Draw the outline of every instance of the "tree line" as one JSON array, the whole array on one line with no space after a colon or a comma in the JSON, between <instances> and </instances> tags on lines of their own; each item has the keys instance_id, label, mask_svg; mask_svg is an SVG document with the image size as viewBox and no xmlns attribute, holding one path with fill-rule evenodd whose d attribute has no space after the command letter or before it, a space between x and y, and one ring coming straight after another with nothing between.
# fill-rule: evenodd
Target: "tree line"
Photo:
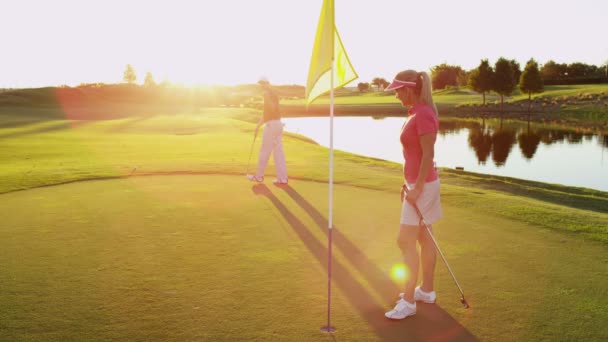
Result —
<instances>
[{"instance_id":1,"label":"tree line","mask_svg":"<svg viewBox=\"0 0 608 342\"><path fill-rule=\"evenodd\" d=\"M608 83L608 60L602 67L578 62L568 64L564 63L556 63L552 59L540 67L534 59L530 59L526 64L523 71L517 61L500 57L492 67L487 59L482 59L480 63L476 68L467 71L459 66L444 63L431 68L432 90L439 90L451 87L468 87L477 92L481 93L483 97L483 104L487 103L485 94L492 91L501 96L501 107L504 103L504 97L512 94L518 86L521 93L528 94L528 99L531 100L531 94L544 92L544 85L604 83ZM385 88L389 83L385 79L377 77L372 80L371 84L362 82L357 85L360 92L369 90L371 86L375 86L379 89Z\"/></svg>"},{"instance_id":2,"label":"tree line","mask_svg":"<svg viewBox=\"0 0 608 342\"><path fill-rule=\"evenodd\" d=\"M602 66L591 65L579 62L569 63L558 63L552 60L550 60L541 66L536 62L536 66L543 84L550 85L586 84L603 83L608 83L608 59ZM444 89L450 87L471 87L471 77L476 78L481 78L481 83L489 82L493 75L498 70L499 75L497 81L504 77L502 73L507 71L505 58L501 57L496 62L494 66L490 65L487 59L482 59L478 67L468 71L457 65L451 65L444 63L431 68L431 72L432 86L434 90ZM358 89L363 92L368 90L373 86L381 89L385 87L389 84L384 78L376 77L370 83L362 82L357 85ZM518 84L522 73L520 65L516 60L508 60L515 84Z\"/></svg>"},{"instance_id":3,"label":"tree line","mask_svg":"<svg viewBox=\"0 0 608 342\"><path fill-rule=\"evenodd\" d=\"M552 60L550 60L538 68L544 85L550 85L584 84L599 83L608 83L608 59L603 65L599 66L577 62L568 64L566 63L558 63ZM504 64L504 57L501 57L493 67L488 68L489 64L487 59L482 59L480 65L472 70L466 71L459 66L444 64L438 65L431 68L433 84L433 89L443 89L450 86L470 86L469 78L476 72L484 72L479 70L482 68L496 70L497 64ZM514 60L509 60L514 76L517 83L522 72L519 63Z\"/></svg>"},{"instance_id":4,"label":"tree line","mask_svg":"<svg viewBox=\"0 0 608 342\"><path fill-rule=\"evenodd\" d=\"M136 83L137 77L136 73L132 65L128 64L127 65L123 74L123 81L128 84L134 84ZM151 72L147 71L145 77L143 85L149 87L153 87L157 85L157 84Z\"/></svg>"},{"instance_id":5,"label":"tree line","mask_svg":"<svg viewBox=\"0 0 608 342\"><path fill-rule=\"evenodd\" d=\"M608 60L601 66L593 65L577 62L568 64L566 63L558 63L552 60L550 60L538 68L543 84L548 85L584 84L603 83L608 83ZM444 89L450 87L462 87L471 86L470 81L471 76L477 73L482 73L481 78L489 78L496 69L497 64L500 64L499 69L505 67L504 57L500 57L494 66L490 66L487 59L482 59L480 65L473 69L468 71L457 65L450 65L445 63L431 67L431 77L434 90ZM384 78L376 77L369 83L362 82L357 85L360 91L367 91L373 86L381 89L385 87L389 84ZM522 72L519 63L514 60L509 60L514 80L518 83Z\"/></svg>"}]
</instances>

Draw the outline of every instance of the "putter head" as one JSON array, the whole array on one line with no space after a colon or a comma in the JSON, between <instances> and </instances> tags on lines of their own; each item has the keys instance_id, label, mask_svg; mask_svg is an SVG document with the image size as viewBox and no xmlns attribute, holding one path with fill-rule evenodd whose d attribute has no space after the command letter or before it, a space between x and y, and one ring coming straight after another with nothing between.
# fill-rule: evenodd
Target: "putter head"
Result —
<instances>
[{"instance_id":1,"label":"putter head","mask_svg":"<svg viewBox=\"0 0 608 342\"><path fill-rule=\"evenodd\" d=\"M465 309L468 309L470 307L468 303L467 302L464 297L460 297L462 298L460 300Z\"/></svg>"}]
</instances>

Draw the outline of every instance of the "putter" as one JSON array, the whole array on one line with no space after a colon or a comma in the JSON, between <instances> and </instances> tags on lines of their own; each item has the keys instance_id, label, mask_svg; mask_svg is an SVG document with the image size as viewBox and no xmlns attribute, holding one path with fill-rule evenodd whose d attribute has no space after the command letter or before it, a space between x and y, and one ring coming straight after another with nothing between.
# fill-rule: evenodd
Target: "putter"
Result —
<instances>
[{"instance_id":1,"label":"putter","mask_svg":"<svg viewBox=\"0 0 608 342\"><path fill-rule=\"evenodd\" d=\"M250 150L249 157L247 164L246 175L250 174L249 173L250 162L251 160L253 149L258 132L258 129L256 129L254 135Z\"/></svg>"},{"instance_id":2,"label":"putter","mask_svg":"<svg viewBox=\"0 0 608 342\"><path fill-rule=\"evenodd\" d=\"M465 298L463 291L455 276L450 267L446 259L434 237L423 216L416 204L412 204L412 205L420 218L421 221L425 227L428 233L431 238L436 249L439 253L446 267L447 268L460 292L461 296L460 302L461 302L465 309L467 309L470 307L468 303ZM406 193L410 192L409 191L406 185L404 188Z\"/></svg>"}]
</instances>

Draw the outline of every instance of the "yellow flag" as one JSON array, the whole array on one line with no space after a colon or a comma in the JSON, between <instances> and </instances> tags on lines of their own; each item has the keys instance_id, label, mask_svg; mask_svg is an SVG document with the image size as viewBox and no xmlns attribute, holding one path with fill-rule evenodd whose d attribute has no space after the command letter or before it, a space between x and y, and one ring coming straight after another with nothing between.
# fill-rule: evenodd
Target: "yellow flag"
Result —
<instances>
[{"instance_id":1,"label":"yellow flag","mask_svg":"<svg viewBox=\"0 0 608 342\"><path fill-rule=\"evenodd\" d=\"M334 4L333 0L324 0L315 38L315 42L312 54L306 88L306 104L308 105L318 97L330 91L331 89L331 76L332 58L334 62L333 76L334 74L334 89L342 87L358 77L347 55L334 23Z\"/></svg>"}]
</instances>

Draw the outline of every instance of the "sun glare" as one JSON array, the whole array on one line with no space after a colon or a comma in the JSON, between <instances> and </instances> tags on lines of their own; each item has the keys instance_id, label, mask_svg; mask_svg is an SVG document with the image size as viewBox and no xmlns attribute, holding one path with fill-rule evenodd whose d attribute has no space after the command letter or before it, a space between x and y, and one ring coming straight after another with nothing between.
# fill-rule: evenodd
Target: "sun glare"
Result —
<instances>
[{"instance_id":1,"label":"sun glare","mask_svg":"<svg viewBox=\"0 0 608 342\"><path fill-rule=\"evenodd\" d=\"M409 272L407 268L403 263L399 263L394 265L393 266L390 273L391 273L391 278L396 282L404 282L407 278L409 276Z\"/></svg>"}]
</instances>

